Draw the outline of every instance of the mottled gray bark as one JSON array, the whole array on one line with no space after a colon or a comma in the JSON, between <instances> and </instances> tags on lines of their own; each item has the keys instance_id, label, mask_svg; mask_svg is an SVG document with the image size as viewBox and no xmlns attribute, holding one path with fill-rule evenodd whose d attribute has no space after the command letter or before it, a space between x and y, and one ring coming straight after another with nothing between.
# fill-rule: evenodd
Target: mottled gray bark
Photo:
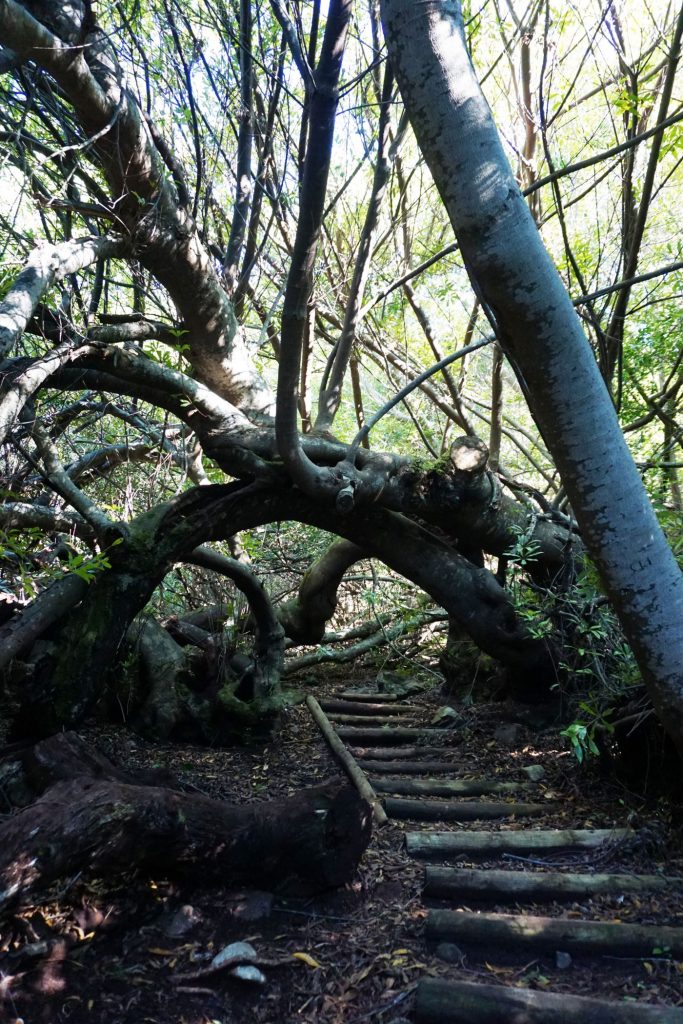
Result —
<instances>
[{"instance_id":1,"label":"mottled gray bark","mask_svg":"<svg viewBox=\"0 0 683 1024\"><path fill-rule=\"evenodd\" d=\"M55 282L95 262L98 258L118 256L124 253L129 246L124 240L103 236L66 241L60 244L42 243L35 248L29 257L24 268L18 276L0 304L0 358L10 353L25 331L42 297Z\"/></svg>"},{"instance_id":2,"label":"mottled gray bark","mask_svg":"<svg viewBox=\"0 0 683 1024\"><path fill-rule=\"evenodd\" d=\"M389 54L422 152L425 156L450 217L473 284L497 322L503 348L529 398L532 411L561 474L584 537L637 658L657 712L679 749L683 750L683 577L660 529L620 429L617 417L571 302L545 248L508 163L489 108L481 92L467 51L460 4L455 0L382 0L382 13Z\"/></svg>"},{"instance_id":3,"label":"mottled gray bark","mask_svg":"<svg viewBox=\"0 0 683 1024\"><path fill-rule=\"evenodd\" d=\"M68 98L84 131L91 137L115 203L115 218L119 225L134 238L139 261L168 290L184 322L191 361L198 378L222 396L255 414L273 413L273 396L254 366L252 352L241 329L177 182L170 177L154 133L133 95L124 86L115 50L103 30L86 25L84 4L45 5L4 0L0 5L0 43L12 49L22 61L33 61L50 73Z\"/></svg>"}]
</instances>

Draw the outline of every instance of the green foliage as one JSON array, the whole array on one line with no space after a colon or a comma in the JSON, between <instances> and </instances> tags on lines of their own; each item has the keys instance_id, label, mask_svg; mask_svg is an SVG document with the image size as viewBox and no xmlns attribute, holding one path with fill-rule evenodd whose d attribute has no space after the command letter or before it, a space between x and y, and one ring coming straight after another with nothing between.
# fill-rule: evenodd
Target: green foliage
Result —
<instances>
[{"instance_id":1,"label":"green foliage","mask_svg":"<svg viewBox=\"0 0 683 1024\"><path fill-rule=\"evenodd\" d=\"M101 572L111 568L111 563L105 550L89 557L79 553L69 554L66 565L69 572L73 573L90 584ZM123 538L118 538L112 544L108 550L123 543Z\"/></svg>"},{"instance_id":2,"label":"green foliage","mask_svg":"<svg viewBox=\"0 0 683 1024\"><path fill-rule=\"evenodd\" d=\"M568 738L571 742L573 753L575 754L577 761L581 764L587 754L599 755L599 749L595 743L589 727L580 722L574 722L565 729L561 731L560 735Z\"/></svg>"}]
</instances>

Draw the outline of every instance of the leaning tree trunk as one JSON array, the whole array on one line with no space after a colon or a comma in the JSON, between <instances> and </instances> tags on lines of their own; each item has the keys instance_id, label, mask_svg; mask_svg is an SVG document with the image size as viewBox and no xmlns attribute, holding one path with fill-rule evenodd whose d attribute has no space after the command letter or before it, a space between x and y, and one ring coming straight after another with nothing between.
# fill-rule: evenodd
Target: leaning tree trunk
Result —
<instances>
[{"instance_id":1,"label":"leaning tree trunk","mask_svg":"<svg viewBox=\"0 0 683 1024\"><path fill-rule=\"evenodd\" d=\"M247 881L275 887L293 881L309 892L343 884L351 879L371 834L371 808L352 787L333 782L279 801L235 805L159 785L129 777L71 733L64 733L0 760L0 781L6 794L18 796L18 805L38 795L36 800L7 818L0 826L0 912L58 878L86 870L106 877L135 868L161 870L199 884Z\"/></svg>"},{"instance_id":2,"label":"leaning tree trunk","mask_svg":"<svg viewBox=\"0 0 683 1024\"><path fill-rule=\"evenodd\" d=\"M665 727L683 753L683 578L655 516L624 439L614 409L577 316L515 180L469 58L458 0L382 0L381 7L389 55L418 141L445 204L475 289L497 323L501 344L521 383L536 421L559 470L588 547L634 651L656 709Z\"/></svg>"}]
</instances>

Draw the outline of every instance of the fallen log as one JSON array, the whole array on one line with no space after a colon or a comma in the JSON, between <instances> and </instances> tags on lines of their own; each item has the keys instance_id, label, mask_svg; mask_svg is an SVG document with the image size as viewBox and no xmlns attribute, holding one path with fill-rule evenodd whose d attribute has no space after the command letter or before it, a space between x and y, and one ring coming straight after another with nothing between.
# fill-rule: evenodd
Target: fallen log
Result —
<instances>
[{"instance_id":1,"label":"fallen log","mask_svg":"<svg viewBox=\"0 0 683 1024\"><path fill-rule=\"evenodd\" d=\"M474 900L487 903L514 902L529 900L559 900L600 894L657 891L682 892L683 878L668 877L661 875L598 874L578 873L459 869L429 865L425 871L424 895L431 898Z\"/></svg>"},{"instance_id":2,"label":"fallen log","mask_svg":"<svg viewBox=\"0 0 683 1024\"><path fill-rule=\"evenodd\" d=\"M415 832L406 834L406 848L410 855L419 858L445 859L453 856L482 857L492 854L514 853L518 855L566 852L589 849L596 850L605 844L616 843L633 837L635 833L629 829L585 830L525 830L516 832L494 832L474 831L466 833L438 832Z\"/></svg>"},{"instance_id":3,"label":"fallen log","mask_svg":"<svg viewBox=\"0 0 683 1024\"><path fill-rule=\"evenodd\" d=\"M595 1024L683 1024L683 1009L639 1003L616 1001L612 1002L584 997L500 986L428 978L419 982L416 995L416 1024L500 1024L501 1020L509 1024Z\"/></svg>"},{"instance_id":4,"label":"fallen log","mask_svg":"<svg viewBox=\"0 0 683 1024\"><path fill-rule=\"evenodd\" d=\"M446 941L464 945L485 946L489 951L494 947L508 951L527 950L551 954L558 950L577 953L646 958L652 957L657 949L668 951L666 956L678 958L683 955L683 928L663 925L641 925L618 922L590 921L533 916L444 910L434 910L429 913L426 924L426 938L435 943Z\"/></svg>"},{"instance_id":5,"label":"fallen log","mask_svg":"<svg viewBox=\"0 0 683 1024\"><path fill-rule=\"evenodd\" d=\"M196 882L231 881L277 886L295 879L308 891L322 890L350 881L372 832L370 806L349 786L336 783L311 789L284 800L236 805L159 786L137 785L121 780L121 773L101 755L93 755L95 765L86 761L72 768L76 778L62 779L67 758L59 759L59 745L49 740L35 746L34 759L40 763L44 779L50 780L50 744L58 749L53 761L52 779L38 800L5 820L0 827L0 911L57 878L85 870L102 876L138 868L158 870Z\"/></svg>"},{"instance_id":6,"label":"fallen log","mask_svg":"<svg viewBox=\"0 0 683 1024\"><path fill-rule=\"evenodd\" d=\"M406 820L455 821L487 820L514 816L519 817L539 816L548 813L548 805L537 804L448 801L415 800L387 797L384 801L385 810L390 818Z\"/></svg>"}]
</instances>

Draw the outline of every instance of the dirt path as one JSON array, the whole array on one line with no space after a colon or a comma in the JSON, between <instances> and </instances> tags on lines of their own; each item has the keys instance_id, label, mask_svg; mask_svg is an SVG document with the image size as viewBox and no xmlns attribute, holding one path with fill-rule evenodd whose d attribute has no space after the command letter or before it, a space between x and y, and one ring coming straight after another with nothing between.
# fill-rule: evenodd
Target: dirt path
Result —
<instances>
[{"instance_id":1,"label":"dirt path","mask_svg":"<svg viewBox=\"0 0 683 1024\"><path fill-rule=\"evenodd\" d=\"M0 1019L99 1024L195 1024L256 1022L344 1024L355 1022L499 1021L596 1020L601 1024L613 1018L588 1016L583 1003L573 1018L569 995L611 1001L627 1022L647 1018L623 1015L648 1005L683 1006L683 951L663 928L683 928L683 899L679 883L662 883L663 876L683 876L680 832L667 805L647 806L618 786L577 768L552 729L539 735L518 724L500 727L500 707L474 708L434 721L440 702L435 692L407 697L413 709L364 708L363 725L347 720L338 729L380 730L344 736L388 811L391 821L377 829L354 884L323 899L306 899L293 892L276 894L179 888L164 878L71 879L0 931ZM87 736L129 768L166 765L183 778L186 787L232 801L281 796L331 777L339 770L304 704L287 713L280 732L264 749L236 751L152 746L117 732ZM263 978L252 982L205 971L215 954L235 940L252 943ZM575 931L583 921L648 928L641 948L619 945L624 933L607 930L607 946L587 949ZM551 830L604 830L608 843L562 847L556 837L541 850L530 846L529 828L534 839ZM315 692L322 704L343 688L332 680ZM650 1020L680 1021L683 1009L672 1010ZM328 714L357 717L358 710L328 706ZM546 894L535 891L541 877L556 888ZM581 876L560 892L558 877ZM435 856L433 836L451 848ZM562 997L560 1005L542 1006L548 995ZM644 889L635 875L654 876ZM486 852L481 843L494 841L499 847ZM517 931L500 932L511 919Z\"/></svg>"}]
</instances>

